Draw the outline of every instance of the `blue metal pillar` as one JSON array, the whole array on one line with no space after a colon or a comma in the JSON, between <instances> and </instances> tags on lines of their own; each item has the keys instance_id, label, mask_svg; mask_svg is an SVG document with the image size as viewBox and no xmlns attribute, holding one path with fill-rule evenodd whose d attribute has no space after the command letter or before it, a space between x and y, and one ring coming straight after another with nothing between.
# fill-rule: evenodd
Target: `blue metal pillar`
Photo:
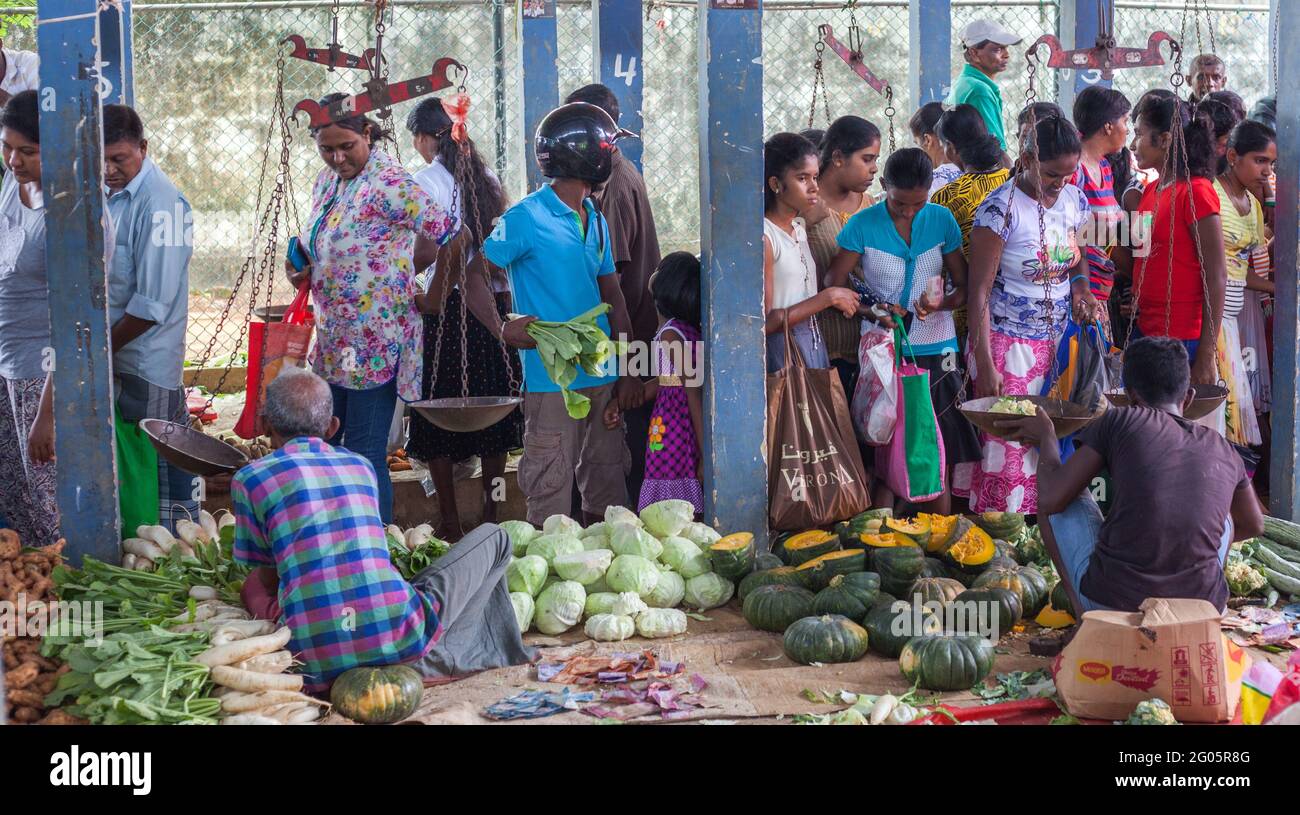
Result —
<instances>
[{"instance_id":1,"label":"blue metal pillar","mask_svg":"<svg viewBox=\"0 0 1300 815\"><path fill-rule=\"evenodd\" d=\"M1059 37L1065 50L1094 47L1099 33L1099 13L1104 13L1109 20L1114 18L1114 0L1060 0L1059 11ZM1074 71L1058 71L1058 102L1068 116L1072 110L1076 95L1087 87L1094 85L1111 87L1111 81L1103 79L1099 70Z\"/></svg>"},{"instance_id":2,"label":"blue metal pillar","mask_svg":"<svg viewBox=\"0 0 1300 815\"><path fill-rule=\"evenodd\" d=\"M947 94L953 78L951 52L952 33L950 0L912 0L909 4L910 41L909 54L909 73L910 95L913 106L917 108L932 101L942 101Z\"/></svg>"},{"instance_id":3,"label":"blue metal pillar","mask_svg":"<svg viewBox=\"0 0 1300 815\"><path fill-rule=\"evenodd\" d=\"M620 126L640 134L643 128L642 102L643 94L643 17L641 0L596 0L593 4L593 62L597 70L597 81L609 87L619 99ZM620 143L619 149L640 171L643 145L641 139L627 139Z\"/></svg>"},{"instance_id":4,"label":"blue metal pillar","mask_svg":"<svg viewBox=\"0 0 1300 815\"><path fill-rule=\"evenodd\" d=\"M523 104L524 112L523 121L528 191L535 190L545 182L535 159L534 135L543 118L559 104L558 46L557 33L556 0L518 0L516 7L519 13Z\"/></svg>"},{"instance_id":5,"label":"blue metal pillar","mask_svg":"<svg viewBox=\"0 0 1300 815\"><path fill-rule=\"evenodd\" d=\"M700 154L703 335L706 341L703 453L706 522L725 532L751 530L762 548L767 544L766 381L762 267L763 92L761 0L699 0L698 50L701 148Z\"/></svg>"},{"instance_id":6,"label":"blue metal pillar","mask_svg":"<svg viewBox=\"0 0 1300 815\"><path fill-rule=\"evenodd\" d=\"M101 106L97 75L99 25L98 0L38 0L38 44L40 60L40 127L42 138L42 182L47 230L46 251L50 296L58 469L57 497L68 556L77 564L85 554L116 564L119 557L119 520L113 424L113 394L104 255Z\"/></svg>"},{"instance_id":7,"label":"blue metal pillar","mask_svg":"<svg viewBox=\"0 0 1300 815\"><path fill-rule=\"evenodd\" d=\"M1272 437L1269 499L1271 515L1300 521L1300 493L1297 489L1297 471L1300 467L1300 412L1296 409L1300 398L1300 324L1298 316L1297 244L1300 227L1300 88L1295 82L1278 82L1278 155L1275 230L1275 284L1273 384L1271 425ZM1280 15L1278 29L1278 43L1300 42L1300 14ZM1279 76L1296 76L1300 69L1300 49L1280 48L1277 54Z\"/></svg>"},{"instance_id":8,"label":"blue metal pillar","mask_svg":"<svg viewBox=\"0 0 1300 815\"><path fill-rule=\"evenodd\" d=\"M122 0L120 10L111 4L100 11L100 93L102 104L119 104L134 106L133 80L132 13L130 0Z\"/></svg>"}]
</instances>

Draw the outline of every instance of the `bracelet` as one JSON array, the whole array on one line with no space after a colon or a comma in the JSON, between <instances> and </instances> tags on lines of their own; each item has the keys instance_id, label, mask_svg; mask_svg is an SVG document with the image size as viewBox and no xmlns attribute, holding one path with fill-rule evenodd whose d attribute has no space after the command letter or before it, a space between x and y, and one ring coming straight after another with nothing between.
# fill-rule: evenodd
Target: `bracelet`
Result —
<instances>
[{"instance_id":1,"label":"bracelet","mask_svg":"<svg viewBox=\"0 0 1300 815\"><path fill-rule=\"evenodd\" d=\"M1087 275L1080 274L1075 276L1071 278L1070 283L1072 284L1081 280L1088 281L1089 279Z\"/></svg>"}]
</instances>

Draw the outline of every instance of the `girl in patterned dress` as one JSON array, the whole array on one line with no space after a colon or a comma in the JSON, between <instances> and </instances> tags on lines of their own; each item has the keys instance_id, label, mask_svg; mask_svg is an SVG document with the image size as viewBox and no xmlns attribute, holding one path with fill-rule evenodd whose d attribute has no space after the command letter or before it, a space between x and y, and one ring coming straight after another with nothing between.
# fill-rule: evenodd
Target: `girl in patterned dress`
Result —
<instances>
[{"instance_id":1,"label":"girl in patterned dress","mask_svg":"<svg viewBox=\"0 0 1300 815\"><path fill-rule=\"evenodd\" d=\"M646 452L646 471L638 502L638 510L661 500L678 499L692 502L697 516L703 512L703 498L699 470L702 459L698 431L702 426L702 388L703 380L700 303L701 266L698 258L686 252L674 252L663 259L649 282L650 291L662 323L653 341L657 377L645 383L645 401L654 403ZM606 424L613 427L620 419L617 402L612 400L605 413Z\"/></svg>"}]
</instances>

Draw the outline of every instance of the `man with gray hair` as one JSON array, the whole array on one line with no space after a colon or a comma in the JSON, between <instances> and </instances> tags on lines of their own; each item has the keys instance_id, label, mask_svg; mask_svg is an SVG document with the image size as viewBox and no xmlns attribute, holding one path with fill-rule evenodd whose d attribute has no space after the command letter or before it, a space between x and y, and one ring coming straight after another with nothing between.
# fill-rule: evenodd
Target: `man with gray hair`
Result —
<instances>
[{"instance_id":1,"label":"man with gray hair","mask_svg":"<svg viewBox=\"0 0 1300 815\"><path fill-rule=\"evenodd\" d=\"M504 578L512 550L507 534L495 525L480 526L408 583L392 566L378 503L378 484L369 460L324 442L338 430L327 383L309 370L286 368L268 387L262 413L276 451L243 467L231 481L236 520L234 559L256 568L244 583L243 602L256 616L281 621L291 629L290 650L304 663L305 685L310 692L325 693L335 677L355 666L409 663L426 677L447 677L532 661L535 651L524 646Z\"/></svg>"}]
</instances>

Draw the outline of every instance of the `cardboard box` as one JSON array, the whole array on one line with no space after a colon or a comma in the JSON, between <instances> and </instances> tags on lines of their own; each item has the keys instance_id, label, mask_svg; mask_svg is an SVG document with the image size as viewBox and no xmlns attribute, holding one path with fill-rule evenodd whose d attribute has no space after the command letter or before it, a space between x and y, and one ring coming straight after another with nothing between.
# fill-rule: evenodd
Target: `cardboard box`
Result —
<instances>
[{"instance_id":1,"label":"cardboard box","mask_svg":"<svg viewBox=\"0 0 1300 815\"><path fill-rule=\"evenodd\" d=\"M1153 697L1166 700L1179 722L1220 722L1232 719L1240 699L1242 678L1251 661L1244 651L1224 638L1219 623L1221 614L1204 600L1150 598L1144 602L1139 613L1097 611L1085 613L1079 631L1054 662L1055 684L1069 713L1077 717L1122 720L1127 718L1139 702Z\"/></svg>"}]
</instances>

